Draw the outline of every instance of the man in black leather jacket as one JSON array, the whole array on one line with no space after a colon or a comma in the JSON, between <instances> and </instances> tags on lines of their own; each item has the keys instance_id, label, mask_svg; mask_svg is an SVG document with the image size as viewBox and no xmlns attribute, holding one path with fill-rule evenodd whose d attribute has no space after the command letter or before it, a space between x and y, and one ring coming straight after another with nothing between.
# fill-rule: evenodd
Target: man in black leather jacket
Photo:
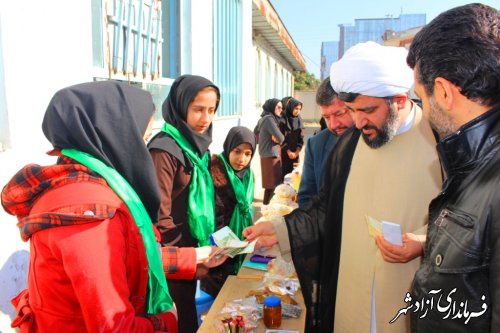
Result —
<instances>
[{"instance_id":1,"label":"man in black leather jacket","mask_svg":"<svg viewBox=\"0 0 500 333\"><path fill-rule=\"evenodd\" d=\"M407 60L415 75L415 91L423 101L423 109L440 139L437 147L445 178L441 193L429 205L429 223L423 263L416 273L411 292L406 295L408 306L395 314L395 320L399 315L411 314L412 332L498 332L500 328L500 16L496 9L480 4L471 4L446 11L437 17L417 34L411 46Z\"/></svg>"}]
</instances>

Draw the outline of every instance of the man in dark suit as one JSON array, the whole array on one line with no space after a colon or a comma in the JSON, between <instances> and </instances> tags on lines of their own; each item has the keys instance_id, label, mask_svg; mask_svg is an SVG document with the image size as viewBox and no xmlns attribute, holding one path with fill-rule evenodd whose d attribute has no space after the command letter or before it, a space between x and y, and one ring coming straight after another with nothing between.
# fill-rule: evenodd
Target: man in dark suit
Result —
<instances>
[{"instance_id":1,"label":"man in dark suit","mask_svg":"<svg viewBox=\"0 0 500 333\"><path fill-rule=\"evenodd\" d=\"M343 102L339 99L338 95L333 89L330 83L330 79L328 76L318 88L316 95L316 102L319 106L323 118L326 122L327 128L308 139L306 148L302 174L298 195L299 208L306 208L309 204L312 197L316 196L319 192L321 184L321 179L330 153L336 145L338 136L342 135L349 127L353 126L353 121L349 113L345 110Z\"/></svg>"}]
</instances>

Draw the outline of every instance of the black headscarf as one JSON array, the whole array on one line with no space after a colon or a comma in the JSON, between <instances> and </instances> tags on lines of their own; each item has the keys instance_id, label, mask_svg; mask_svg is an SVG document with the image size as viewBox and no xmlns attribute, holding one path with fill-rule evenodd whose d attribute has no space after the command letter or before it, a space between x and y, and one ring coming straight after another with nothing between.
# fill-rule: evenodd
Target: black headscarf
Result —
<instances>
[{"instance_id":1,"label":"black headscarf","mask_svg":"<svg viewBox=\"0 0 500 333\"><path fill-rule=\"evenodd\" d=\"M55 94L48 106L43 120L42 127L44 134L55 148L64 149L75 149L89 154L117 171L120 175L126 179L141 199L152 221L157 221L160 201L160 196L156 178L154 166L143 139L145 130L154 111L154 105L150 93L141 89L122 83L111 81L105 81L80 84L62 89Z\"/></svg>"},{"instance_id":2,"label":"black headscarf","mask_svg":"<svg viewBox=\"0 0 500 333\"><path fill-rule=\"evenodd\" d=\"M276 105L280 102L282 102L278 99L276 98L273 98L266 100L262 107L263 108L263 112L261 113L261 117L268 115L272 115L278 124L279 124L279 118L280 117L276 116L275 111Z\"/></svg>"},{"instance_id":3,"label":"black headscarf","mask_svg":"<svg viewBox=\"0 0 500 333\"><path fill-rule=\"evenodd\" d=\"M292 96L288 96L281 99L281 100L283 108L283 110L285 110L288 104L288 103L292 98Z\"/></svg>"},{"instance_id":4,"label":"black headscarf","mask_svg":"<svg viewBox=\"0 0 500 333\"><path fill-rule=\"evenodd\" d=\"M187 123L187 114L189 105L193 101L200 90L207 87L214 87L217 93L217 99L216 110L218 106L220 98L220 90L211 81L203 77L194 75L182 75L175 80L171 88L168 96L162 106L162 114L165 121L178 129L179 131L198 152L202 157L212 142L212 123L209 127L202 135L191 129ZM170 153L184 163L184 157L174 140L163 132L161 132L150 141L149 147L163 150Z\"/></svg>"},{"instance_id":5,"label":"black headscarf","mask_svg":"<svg viewBox=\"0 0 500 333\"><path fill-rule=\"evenodd\" d=\"M287 102L286 109L284 106L284 113L285 115L288 128L291 131L304 128L303 121L300 115L296 116L293 115L293 111L295 107L299 105L304 105L300 101L292 97L290 97Z\"/></svg>"},{"instance_id":6,"label":"black headscarf","mask_svg":"<svg viewBox=\"0 0 500 333\"><path fill-rule=\"evenodd\" d=\"M245 127L241 126L237 126L232 128L231 128L227 135L223 145L223 153L227 161L229 162L229 155L232 150L236 147L241 144L246 143L250 144L252 151L252 160L254 155L256 146L255 135L251 130ZM247 166L243 169L239 171L235 171L235 174L242 180L250 166L251 159Z\"/></svg>"},{"instance_id":7,"label":"black headscarf","mask_svg":"<svg viewBox=\"0 0 500 333\"><path fill-rule=\"evenodd\" d=\"M288 97L284 97L281 99L282 105L282 112L280 116L279 123L279 127L283 134L286 134L286 131L289 130L289 127L285 110L286 110L287 107L289 102L292 98L292 96L286 96Z\"/></svg>"}]
</instances>

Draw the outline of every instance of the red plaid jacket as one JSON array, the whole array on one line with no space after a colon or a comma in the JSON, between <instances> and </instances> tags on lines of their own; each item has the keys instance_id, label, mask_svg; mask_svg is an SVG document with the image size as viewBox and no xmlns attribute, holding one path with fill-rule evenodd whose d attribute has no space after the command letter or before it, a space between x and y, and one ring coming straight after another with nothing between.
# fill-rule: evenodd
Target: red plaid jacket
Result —
<instances>
[{"instance_id":1,"label":"red plaid jacket","mask_svg":"<svg viewBox=\"0 0 500 333\"><path fill-rule=\"evenodd\" d=\"M34 214L30 214L33 204L48 190L74 183L92 183L106 185L106 181L95 172L67 157L60 156L58 164L44 167L35 164L27 165L17 173L3 189L1 195L2 207L10 214L15 215L18 219L18 225L22 240L27 241L33 233L47 228L71 225L83 224L96 221L96 219L108 219L114 215L116 208L110 206L105 203L94 202L75 205L69 205L60 208L55 212L45 212ZM196 254L193 248L162 247L162 258L165 273L168 279L193 279L196 271ZM154 228L158 241L160 238L158 231ZM87 214L92 211L92 215Z\"/></svg>"},{"instance_id":2,"label":"red plaid jacket","mask_svg":"<svg viewBox=\"0 0 500 333\"><path fill-rule=\"evenodd\" d=\"M7 213L17 216L22 240L31 239L30 274L28 281L28 289L13 300L19 311L12 325L21 328L21 332L39 332L46 328L50 331L65 331L80 332L97 330L102 331L119 329L124 332L150 332L151 321L138 315L144 314L144 297L147 284L147 261L141 237L125 205L108 186L105 180L96 173L66 157L60 157L58 164L50 166L28 165L18 172L4 188L1 194L2 204ZM165 273L168 278L193 278L196 268L196 255L194 249L180 249L173 247L164 247L162 252ZM50 233L41 232L50 228L57 229ZM125 274L127 279L120 279ZM98 190L91 193L89 189Z\"/></svg>"}]
</instances>

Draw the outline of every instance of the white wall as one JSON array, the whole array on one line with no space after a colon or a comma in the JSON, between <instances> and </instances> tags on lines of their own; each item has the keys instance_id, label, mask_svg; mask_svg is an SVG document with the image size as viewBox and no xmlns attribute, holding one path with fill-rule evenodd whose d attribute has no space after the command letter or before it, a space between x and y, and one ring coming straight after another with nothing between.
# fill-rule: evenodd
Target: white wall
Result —
<instances>
[{"instance_id":1,"label":"white wall","mask_svg":"<svg viewBox=\"0 0 500 333\"><path fill-rule=\"evenodd\" d=\"M48 1L25 0L21 1L0 1L0 30L2 44L4 75L4 81L0 82L0 89L4 89L11 139L11 149L0 153L0 187L3 187L16 171L28 163L50 164L54 160L44 154L50 147L41 130L42 118L50 99L56 91L65 86L92 80L91 5L89 0L54 0ZM28 258L27 252L28 244L21 241L16 224L17 220L0 209L0 329L1 333L14 332L10 327L10 322L13 311L9 301L17 292L25 287Z\"/></svg>"},{"instance_id":2,"label":"white wall","mask_svg":"<svg viewBox=\"0 0 500 333\"><path fill-rule=\"evenodd\" d=\"M272 98L282 99L283 97L291 95L291 87L285 85L290 83L289 77L292 75L289 69L282 64L283 60L271 46L266 41L257 36L252 42L251 48L247 51L247 55L251 55L252 59L248 61L247 75L251 78L245 88L252 92L251 96L247 96L248 110L244 116L246 126L253 129L259 118L262 111L262 106L267 99ZM255 193L256 197L262 198L264 190L262 188L260 160L258 155L252 161L251 166L257 176L255 180ZM260 72L256 78L256 67L259 62L262 65L257 70ZM281 86L277 87L275 83L276 79ZM283 70L283 77L279 77L282 70ZM261 82L255 84L256 80ZM278 71L274 72L277 66ZM257 93L256 88L260 90ZM260 101L256 100L260 97Z\"/></svg>"},{"instance_id":3,"label":"white wall","mask_svg":"<svg viewBox=\"0 0 500 333\"><path fill-rule=\"evenodd\" d=\"M68 85L90 80L92 76L92 65L90 2L83 0L72 1L56 0L46 2L34 0L26 1L10 1L2 6L2 21L3 47L5 66L5 79L6 93L13 147L17 149L34 149L33 144L39 144L41 140L27 140L27 132L38 138L43 138L40 125L45 108L55 91Z\"/></svg>"},{"instance_id":4,"label":"white wall","mask_svg":"<svg viewBox=\"0 0 500 333\"><path fill-rule=\"evenodd\" d=\"M306 121L310 121L314 122L319 123L321 116L321 112L318 105L316 103L316 91L312 90L310 91L295 91L294 97L299 100L303 103L303 105L301 113L301 117Z\"/></svg>"},{"instance_id":5,"label":"white wall","mask_svg":"<svg viewBox=\"0 0 500 333\"><path fill-rule=\"evenodd\" d=\"M191 26L190 30L191 42L190 59L191 57L191 74L199 75L207 78L213 81L213 55L214 51L213 40L213 5L212 1L202 0L191 0Z\"/></svg>"},{"instance_id":6,"label":"white wall","mask_svg":"<svg viewBox=\"0 0 500 333\"><path fill-rule=\"evenodd\" d=\"M96 72L92 65L91 1L87 0L53 0L49 1L31 0L0 0L0 49L3 55L4 81L0 80L0 91L4 91L9 125L11 148L0 154L0 188L4 186L14 173L27 163L50 164L55 161L44 153L51 148L41 130L42 118L50 99L57 90L70 85L92 80ZM181 73L199 74L213 80L213 8L213 0L181 0ZM0 210L0 333L15 332L9 326L14 311L8 301L26 286L29 244L21 241L15 218ZM227 132L232 126L241 125L253 129L262 109L255 106L254 78L255 72L255 47L252 40L252 1L243 1L242 74L242 116L219 118L214 123L214 141L210 149L215 153L220 153ZM251 167L261 169L257 155ZM274 59L272 59L269 76L274 74ZM260 179L256 179L256 190L260 191Z\"/></svg>"},{"instance_id":7,"label":"white wall","mask_svg":"<svg viewBox=\"0 0 500 333\"><path fill-rule=\"evenodd\" d=\"M242 30L242 60L241 58L242 70L241 74L242 76L242 116L240 125L253 129L258 120L260 114L255 114L255 86L254 82L255 78L255 52L252 40L252 1L243 1Z\"/></svg>"}]
</instances>

